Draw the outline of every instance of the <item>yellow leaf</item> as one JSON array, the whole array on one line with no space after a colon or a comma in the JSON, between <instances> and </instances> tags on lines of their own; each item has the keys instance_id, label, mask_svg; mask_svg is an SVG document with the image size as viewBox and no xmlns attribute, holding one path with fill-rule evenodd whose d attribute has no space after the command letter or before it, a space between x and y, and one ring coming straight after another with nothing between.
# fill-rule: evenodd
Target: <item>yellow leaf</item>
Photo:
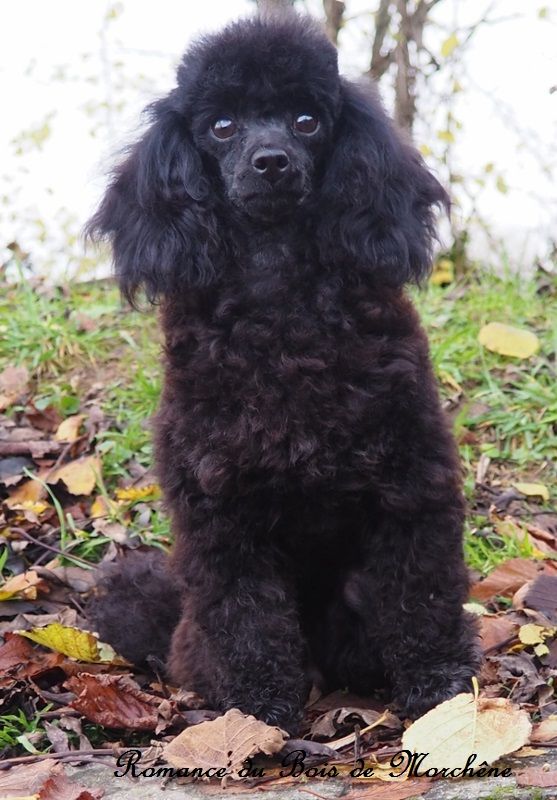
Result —
<instances>
[{"instance_id":1,"label":"yellow leaf","mask_svg":"<svg viewBox=\"0 0 557 800\"><path fill-rule=\"evenodd\" d=\"M10 578L0 586L0 601L4 601L16 597L20 599L33 600L37 598L37 588L42 582L37 573L33 570L29 570L25 572Z\"/></svg>"},{"instance_id":2,"label":"yellow leaf","mask_svg":"<svg viewBox=\"0 0 557 800\"><path fill-rule=\"evenodd\" d=\"M537 336L532 332L494 321L483 326L480 331L478 338L480 343L489 350L507 356L511 356L524 359L533 355L538 351L540 344Z\"/></svg>"},{"instance_id":3,"label":"yellow leaf","mask_svg":"<svg viewBox=\"0 0 557 800\"><path fill-rule=\"evenodd\" d=\"M522 643L526 645L536 645L543 644L545 639L553 637L557 631L557 629L553 627L546 627L536 624L530 623L521 626L519 630L519 638Z\"/></svg>"},{"instance_id":4,"label":"yellow leaf","mask_svg":"<svg viewBox=\"0 0 557 800\"><path fill-rule=\"evenodd\" d=\"M446 285L454 281L454 263L449 259L445 258L441 258L435 264L429 281L434 285Z\"/></svg>"},{"instance_id":5,"label":"yellow leaf","mask_svg":"<svg viewBox=\"0 0 557 800\"><path fill-rule=\"evenodd\" d=\"M453 33L442 43L441 48L441 54L444 58L448 58L454 51L459 44L459 40L456 34Z\"/></svg>"},{"instance_id":6,"label":"yellow leaf","mask_svg":"<svg viewBox=\"0 0 557 800\"><path fill-rule=\"evenodd\" d=\"M69 463L58 469L49 479L49 483L55 483L62 480L71 494L76 495L89 495L95 487L97 478L101 473L101 463L99 458L95 456L90 456Z\"/></svg>"},{"instance_id":7,"label":"yellow leaf","mask_svg":"<svg viewBox=\"0 0 557 800\"><path fill-rule=\"evenodd\" d=\"M549 499L549 490L544 484L534 483L521 482L513 484L513 485L516 490L527 496L539 497L548 503Z\"/></svg>"},{"instance_id":8,"label":"yellow leaf","mask_svg":"<svg viewBox=\"0 0 557 800\"><path fill-rule=\"evenodd\" d=\"M20 484L15 490L10 493L9 497L3 501L8 508L16 510L24 508L30 504L37 503L44 499L47 493L42 484L35 480L30 479Z\"/></svg>"},{"instance_id":9,"label":"yellow leaf","mask_svg":"<svg viewBox=\"0 0 557 800\"><path fill-rule=\"evenodd\" d=\"M515 751L527 743L532 727L527 713L517 708L506 698L478 698L471 694L460 694L436 707L412 724L403 734L402 749L427 754L420 764L420 772L433 768L463 769L472 753L476 756L471 768L478 768L484 761L490 764L502 756Z\"/></svg>"},{"instance_id":10,"label":"yellow leaf","mask_svg":"<svg viewBox=\"0 0 557 800\"><path fill-rule=\"evenodd\" d=\"M425 157L432 155L432 151L430 147L426 144L423 144L418 147L420 153Z\"/></svg>"},{"instance_id":11,"label":"yellow leaf","mask_svg":"<svg viewBox=\"0 0 557 800\"><path fill-rule=\"evenodd\" d=\"M158 499L161 493L160 488L157 484L151 484L141 487L135 487L116 489L116 495L119 500L131 502L148 498L151 499Z\"/></svg>"},{"instance_id":12,"label":"yellow leaf","mask_svg":"<svg viewBox=\"0 0 557 800\"><path fill-rule=\"evenodd\" d=\"M108 500L100 494L94 501L91 506L90 515L94 519L111 515L118 510L118 506L113 500Z\"/></svg>"},{"instance_id":13,"label":"yellow leaf","mask_svg":"<svg viewBox=\"0 0 557 800\"><path fill-rule=\"evenodd\" d=\"M547 645L545 644L539 644L534 647L534 651L537 656L540 657L544 656L549 654L549 649Z\"/></svg>"},{"instance_id":14,"label":"yellow leaf","mask_svg":"<svg viewBox=\"0 0 557 800\"><path fill-rule=\"evenodd\" d=\"M534 624L525 624L520 627L519 632L519 638L522 643L528 645L534 645L543 643L542 631L543 633L545 627Z\"/></svg>"},{"instance_id":15,"label":"yellow leaf","mask_svg":"<svg viewBox=\"0 0 557 800\"><path fill-rule=\"evenodd\" d=\"M78 438L80 426L85 418L85 414L76 414L68 417L60 423L54 437L57 442L73 442Z\"/></svg>"},{"instance_id":16,"label":"yellow leaf","mask_svg":"<svg viewBox=\"0 0 557 800\"><path fill-rule=\"evenodd\" d=\"M50 649L63 654L75 660L90 663L126 663L115 652L110 645L99 642L96 636L91 632L67 626L54 622L44 627L40 627L25 631L21 630L15 631L20 635L26 637L37 643Z\"/></svg>"},{"instance_id":17,"label":"yellow leaf","mask_svg":"<svg viewBox=\"0 0 557 800\"><path fill-rule=\"evenodd\" d=\"M47 502L41 501L34 502L30 501L25 501L17 506L17 510L29 511L39 516L51 507Z\"/></svg>"}]
</instances>

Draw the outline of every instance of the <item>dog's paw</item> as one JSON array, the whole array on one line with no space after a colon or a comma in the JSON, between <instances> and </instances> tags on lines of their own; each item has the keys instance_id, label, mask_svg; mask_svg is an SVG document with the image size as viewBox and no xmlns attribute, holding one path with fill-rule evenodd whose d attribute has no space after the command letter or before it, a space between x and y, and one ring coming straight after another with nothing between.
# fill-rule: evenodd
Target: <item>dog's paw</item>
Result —
<instances>
[{"instance_id":1,"label":"dog's paw","mask_svg":"<svg viewBox=\"0 0 557 800\"><path fill-rule=\"evenodd\" d=\"M392 703L399 715L411 719L417 719L439 704L461 693L472 693L472 674L462 674L463 669L447 667L431 676L423 677L412 686L398 687Z\"/></svg>"}]
</instances>

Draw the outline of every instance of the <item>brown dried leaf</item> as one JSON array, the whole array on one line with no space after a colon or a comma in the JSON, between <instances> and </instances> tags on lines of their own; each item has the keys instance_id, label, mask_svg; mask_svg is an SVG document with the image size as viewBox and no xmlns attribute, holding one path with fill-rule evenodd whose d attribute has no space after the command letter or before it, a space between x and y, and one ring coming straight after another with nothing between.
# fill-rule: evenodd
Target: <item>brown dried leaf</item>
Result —
<instances>
[{"instance_id":1,"label":"brown dried leaf","mask_svg":"<svg viewBox=\"0 0 557 800\"><path fill-rule=\"evenodd\" d=\"M519 709L505 698L477 698L472 694L459 694L450 700L443 702L412 724L405 732L402 739L402 749L428 754L421 764L423 771L433 768L463 768L471 754L475 754L477 767L483 762L492 763L503 755L517 750L528 742L532 728L527 713Z\"/></svg>"},{"instance_id":2,"label":"brown dried leaf","mask_svg":"<svg viewBox=\"0 0 557 800\"><path fill-rule=\"evenodd\" d=\"M471 598L481 601L489 600L495 595L510 597L526 582L537 577L540 571L539 566L536 562L526 559L517 558L506 561L497 567L482 581L477 583L472 587Z\"/></svg>"},{"instance_id":3,"label":"brown dried leaf","mask_svg":"<svg viewBox=\"0 0 557 800\"><path fill-rule=\"evenodd\" d=\"M16 597L23 599L32 600L37 598L39 589L44 589L46 585L34 570L28 570L25 572L11 577L0 586L0 602Z\"/></svg>"},{"instance_id":4,"label":"brown dried leaf","mask_svg":"<svg viewBox=\"0 0 557 800\"><path fill-rule=\"evenodd\" d=\"M488 650L492 651L496 649L518 632L518 623L514 621L505 615L483 615L480 619L480 633L484 652Z\"/></svg>"},{"instance_id":5,"label":"brown dried leaf","mask_svg":"<svg viewBox=\"0 0 557 800\"><path fill-rule=\"evenodd\" d=\"M544 574L540 574L530 587L524 599L524 605L528 608L544 612L557 612L557 576Z\"/></svg>"},{"instance_id":6,"label":"brown dried leaf","mask_svg":"<svg viewBox=\"0 0 557 800\"><path fill-rule=\"evenodd\" d=\"M56 653L45 653L35 649L24 637L8 632L5 638L5 642L0 648L0 676L0 686L4 685L13 680L22 680L26 678L33 678L61 665L64 661L63 655Z\"/></svg>"},{"instance_id":7,"label":"brown dried leaf","mask_svg":"<svg viewBox=\"0 0 557 800\"><path fill-rule=\"evenodd\" d=\"M97 479L101 474L101 462L99 458L95 456L89 456L70 462L61 467L49 478L48 482L54 484L61 480L63 481L69 492L74 495L87 495L91 494L95 487Z\"/></svg>"},{"instance_id":8,"label":"brown dried leaf","mask_svg":"<svg viewBox=\"0 0 557 800\"><path fill-rule=\"evenodd\" d=\"M25 367L20 367L8 366L0 375L0 411L3 411L14 403L24 394L28 391L29 373Z\"/></svg>"},{"instance_id":9,"label":"brown dried leaf","mask_svg":"<svg viewBox=\"0 0 557 800\"><path fill-rule=\"evenodd\" d=\"M103 790L85 788L70 780L67 776L62 765L53 759L46 759L35 763L15 766L8 771L0 774L0 797L9 800L15 800L19 798L37 798L37 800L99 800L104 794Z\"/></svg>"},{"instance_id":10,"label":"brown dried leaf","mask_svg":"<svg viewBox=\"0 0 557 800\"><path fill-rule=\"evenodd\" d=\"M351 707L344 707L330 710L316 719L311 727L310 735L328 738L336 737L341 729L353 729L357 724L362 728L376 723L383 716L380 726L396 730L400 729L402 725L399 719L389 712L381 712L370 709Z\"/></svg>"},{"instance_id":11,"label":"brown dried leaf","mask_svg":"<svg viewBox=\"0 0 557 800\"><path fill-rule=\"evenodd\" d=\"M128 675L93 674L81 672L66 681L65 686L78 696L72 701L71 706L92 722L111 728L121 728L132 730L154 731L161 720L158 710L162 699L142 691L136 682Z\"/></svg>"},{"instance_id":12,"label":"brown dried leaf","mask_svg":"<svg viewBox=\"0 0 557 800\"><path fill-rule=\"evenodd\" d=\"M43 409L38 409L31 401L26 408L25 415L26 420L32 425L40 430L50 433L54 433L57 429L62 419L61 415L54 406L49 406Z\"/></svg>"},{"instance_id":13,"label":"brown dried leaf","mask_svg":"<svg viewBox=\"0 0 557 800\"><path fill-rule=\"evenodd\" d=\"M280 751L285 744L286 734L278 728L270 726L252 716L246 715L237 709L231 709L224 715L212 721L202 723L183 731L165 747L164 756L171 765L178 768L226 768L231 771L233 777L241 767L245 759L257 753L271 755Z\"/></svg>"},{"instance_id":14,"label":"brown dried leaf","mask_svg":"<svg viewBox=\"0 0 557 800\"><path fill-rule=\"evenodd\" d=\"M490 658L491 663L496 664L498 677L503 684L507 684L512 690L512 696L516 703L528 702L541 689L546 686L545 680L538 672L532 657L523 651Z\"/></svg>"},{"instance_id":15,"label":"brown dried leaf","mask_svg":"<svg viewBox=\"0 0 557 800\"><path fill-rule=\"evenodd\" d=\"M551 741L557 738L557 715L551 715L539 723L534 725L531 740L537 743L543 743Z\"/></svg>"},{"instance_id":16,"label":"brown dried leaf","mask_svg":"<svg viewBox=\"0 0 557 800\"><path fill-rule=\"evenodd\" d=\"M9 497L4 500L5 505L12 510L28 508L43 500L47 494L46 490L40 482L33 479L29 479L20 484L16 489L9 493ZM42 477L39 473L38 477Z\"/></svg>"},{"instance_id":17,"label":"brown dried leaf","mask_svg":"<svg viewBox=\"0 0 557 800\"><path fill-rule=\"evenodd\" d=\"M74 442L79 436L79 430L86 417L84 414L77 414L68 417L60 423L54 437L57 442Z\"/></svg>"}]
</instances>

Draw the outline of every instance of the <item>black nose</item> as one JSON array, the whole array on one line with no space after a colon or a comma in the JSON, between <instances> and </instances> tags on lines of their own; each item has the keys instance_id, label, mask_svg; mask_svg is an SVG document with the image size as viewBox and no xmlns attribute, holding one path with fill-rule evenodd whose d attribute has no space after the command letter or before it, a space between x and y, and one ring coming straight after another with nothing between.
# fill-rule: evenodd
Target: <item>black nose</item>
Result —
<instances>
[{"instance_id":1,"label":"black nose","mask_svg":"<svg viewBox=\"0 0 557 800\"><path fill-rule=\"evenodd\" d=\"M262 177L272 183L276 182L288 172L290 164L289 158L284 150L268 148L261 148L252 155L251 163L255 171Z\"/></svg>"}]
</instances>

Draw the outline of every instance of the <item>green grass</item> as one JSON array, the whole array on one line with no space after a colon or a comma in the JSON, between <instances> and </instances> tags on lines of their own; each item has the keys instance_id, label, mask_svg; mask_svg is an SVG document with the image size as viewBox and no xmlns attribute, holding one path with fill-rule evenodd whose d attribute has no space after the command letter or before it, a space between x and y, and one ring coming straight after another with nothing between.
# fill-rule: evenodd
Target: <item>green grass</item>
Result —
<instances>
[{"instance_id":1,"label":"green grass","mask_svg":"<svg viewBox=\"0 0 557 800\"><path fill-rule=\"evenodd\" d=\"M465 473L465 486L471 509L465 548L468 564L484 573L511 556L531 556L527 544L497 536L486 518L475 512L475 470L482 452L491 459L489 479L493 488L501 491L517 481L533 480L547 484L554 501L557 481L557 392L556 387L557 319L556 306L557 280L550 295L538 293L536 282L474 273L463 284L412 292L430 339L432 357L444 398L452 401L454 423ZM34 403L39 409L53 404L64 417L83 410L83 397L90 391L110 421L99 435L96 446L102 457L105 491L110 497L119 483L128 477L131 459L148 468L153 456L148 421L156 406L160 390L159 339L155 312L140 314L123 307L113 283L75 284L63 290L36 291L28 281L2 288L0 303L0 371L9 364L25 365L32 375ZM539 334L541 351L525 362L484 351L477 338L481 325L494 320L528 328ZM132 514L130 531L150 543L167 543L169 534L168 520L155 508L146 526ZM79 540L71 552L95 560L100 557L107 539L93 532L68 532Z\"/></svg>"},{"instance_id":2,"label":"green grass","mask_svg":"<svg viewBox=\"0 0 557 800\"><path fill-rule=\"evenodd\" d=\"M31 719L27 718L23 710L19 709L16 713L9 713L0 716L0 752L5 748L18 748L33 754L48 752L50 745L43 749L37 747L46 736L41 725L42 715L51 708L50 704L40 712L36 713Z\"/></svg>"}]
</instances>

